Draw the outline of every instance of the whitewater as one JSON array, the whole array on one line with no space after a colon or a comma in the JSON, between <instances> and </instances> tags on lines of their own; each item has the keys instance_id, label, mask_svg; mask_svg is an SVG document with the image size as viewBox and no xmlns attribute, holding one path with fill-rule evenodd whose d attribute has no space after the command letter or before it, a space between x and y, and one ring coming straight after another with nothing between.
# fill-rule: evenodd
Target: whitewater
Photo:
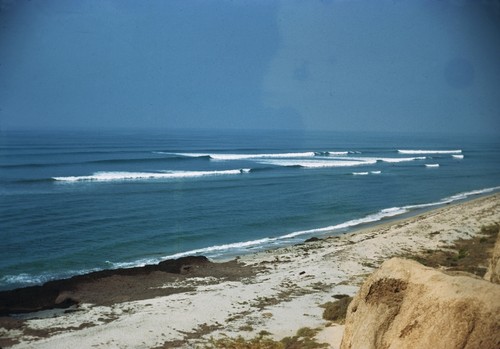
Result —
<instances>
[{"instance_id":1,"label":"whitewater","mask_svg":"<svg viewBox=\"0 0 500 349\"><path fill-rule=\"evenodd\" d=\"M424 210L500 191L500 147L496 139L411 135L307 132L269 132L199 131L152 132L52 133L13 132L5 135L0 146L0 236L3 242L0 258L0 289L10 289L97 270L138 266L189 255L204 255L213 259L225 259L248 253L299 243L311 237L341 234L375 223L419 213Z\"/></svg>"}]
</instances>

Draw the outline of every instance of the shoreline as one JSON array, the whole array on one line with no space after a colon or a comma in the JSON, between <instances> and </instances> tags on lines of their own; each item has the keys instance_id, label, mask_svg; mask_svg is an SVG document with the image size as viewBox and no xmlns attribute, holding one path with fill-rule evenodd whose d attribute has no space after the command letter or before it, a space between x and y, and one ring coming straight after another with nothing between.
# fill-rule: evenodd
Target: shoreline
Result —
<instances>
[{"instance_id":1,"label":"shoreline","mask_svg":"<svg viewBox=\"0 0 500 349\"><path fill-rule=\"evenodd\" d=\"M265 237L254 240L217 245L177 253L160 258L155 262L151 261L144 263L145 257L135 262L117 262L118 267L107 269L95 269L65 277L55 277L41 283L35 283L0 289L0 294L11 291L41 286L52 283L60 283L64 281L96 274L114 273L121 274L126 270L132 270L142 268L148 269L164 263L187 257L206 257L215 263L228 262L243 256L289 247L317 237L324 239L329 237L350 234L380 225L410 218L435 209L463 203L500 192L500 185L456 194L448 197L442 198L438 201L421 204L415 204L381 209L380 211L331 226L310 229L288 233L273 237ZM210 252L222 251L221 255L213 256ZM231 249L242 249L238 251L230 252ZM3 310L0 303L0 316Z\"/></svg>"},{"instance_id":2,"label":"shoreline","mask_svg":"<svg viewBox=\"0 0 500 349\"><path fill-rule=\"evenodd\" d=\"M317 337L332 342L342 333L342 326L327 326L321 316L323 310L320 305L332 300L332 296L341 294L354 295L365 277L385 260L393 256L421 253L432 250L442 250L459 239L469 239L479 234L481 226L500 223L500 192L433 208L409 217L393 217L350 232L285 247L244 255L231 262L198 263L181 263L178 274L155 270L145 275L103 275L105 282L87 284L88 288L73 285L59 300L72 299L87 294L87 298L76 299L79 305L60 312L59 316L30 314L21 319L13 319L10 328L0 321L0 337L11 337L14 348L85 347L112 347L129 346L149 348L192 347L222 333L232 336L252 337L261 330L267 330L277 339L292 335L301 327L323 328ZM89 302L92 289L94 297L104 294L109 295L130 287L143 298L119 298ZM184 271L184 265L191 267Z\"/></svg>"}]
</instances>

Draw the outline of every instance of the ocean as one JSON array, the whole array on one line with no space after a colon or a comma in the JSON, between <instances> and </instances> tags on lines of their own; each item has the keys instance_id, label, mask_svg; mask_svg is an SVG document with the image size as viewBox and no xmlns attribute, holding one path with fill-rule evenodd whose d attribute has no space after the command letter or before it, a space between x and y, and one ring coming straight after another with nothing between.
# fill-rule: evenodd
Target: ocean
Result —
<instances>
[{"instance_id":1,"label":"ocean","mask_svg":"<svg viewBox=\"0 0 500 349\"><path fill-rule=\"evenodd\" d=\"M188 255L203 255L216 260L302 242L308 238L339 234L384 220L399 218L428 209L500 190L500 142L498 138L425 134L404 134L272 131L184 131L106 131L98 132L14 131L0 133L0 290L11 289L98 270L137 266Z\"/></svg>"}]
</instances>

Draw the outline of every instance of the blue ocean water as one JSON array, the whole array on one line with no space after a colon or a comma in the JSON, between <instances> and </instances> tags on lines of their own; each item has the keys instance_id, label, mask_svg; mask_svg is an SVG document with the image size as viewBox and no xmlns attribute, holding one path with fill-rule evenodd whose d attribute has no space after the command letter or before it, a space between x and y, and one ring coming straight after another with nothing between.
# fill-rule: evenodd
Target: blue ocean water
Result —
<instances>
[{"instance_id":1,"label":"blue ocean water","mask_svg":"<svg viewBox=\"0 0 500 349\"><path fill-rule=\"evenodd\" d=\"M201 254L217 259L300 242L312 236L339 234L367 224L491 192L500 190L500 141L496 138L434 135L306 132L197 131L147 132L18 132L0 133L0 290L35 284L96 270L141 265L191 254Z\"/></svg>"}]
</instances>

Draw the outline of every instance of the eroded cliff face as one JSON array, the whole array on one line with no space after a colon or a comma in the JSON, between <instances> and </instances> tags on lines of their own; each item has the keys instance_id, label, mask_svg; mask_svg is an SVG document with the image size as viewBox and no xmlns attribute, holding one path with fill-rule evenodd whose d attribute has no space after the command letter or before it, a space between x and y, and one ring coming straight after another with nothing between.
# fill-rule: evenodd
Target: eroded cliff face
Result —
<instances>
[{"instance_id":1,"label":"eroded cliff face","mask_svg":"<svg viewBox=\"0 0 500 349\"><path fill-rule=\"evenodd\" d=\"M489 265L486 273L484 277L485 280L498 284L500 284L500 235L497 239L495 246L493 250Z\"/></svg>"},{"instance_id":2,"label":"eroded cliff face","mask_svg":"<svg viewBox=\"0 0 500 349\"><path fill-rule=\"evenodd\" d=\"M463 275L451 276L434 269L425 267L416 262L399 258L393 258L385 263L367 279L348 308L345 330L341 346L342 349L355 348L426 348L500 348L500 286L478 278Z\"/></svg>"}]
</instances>

